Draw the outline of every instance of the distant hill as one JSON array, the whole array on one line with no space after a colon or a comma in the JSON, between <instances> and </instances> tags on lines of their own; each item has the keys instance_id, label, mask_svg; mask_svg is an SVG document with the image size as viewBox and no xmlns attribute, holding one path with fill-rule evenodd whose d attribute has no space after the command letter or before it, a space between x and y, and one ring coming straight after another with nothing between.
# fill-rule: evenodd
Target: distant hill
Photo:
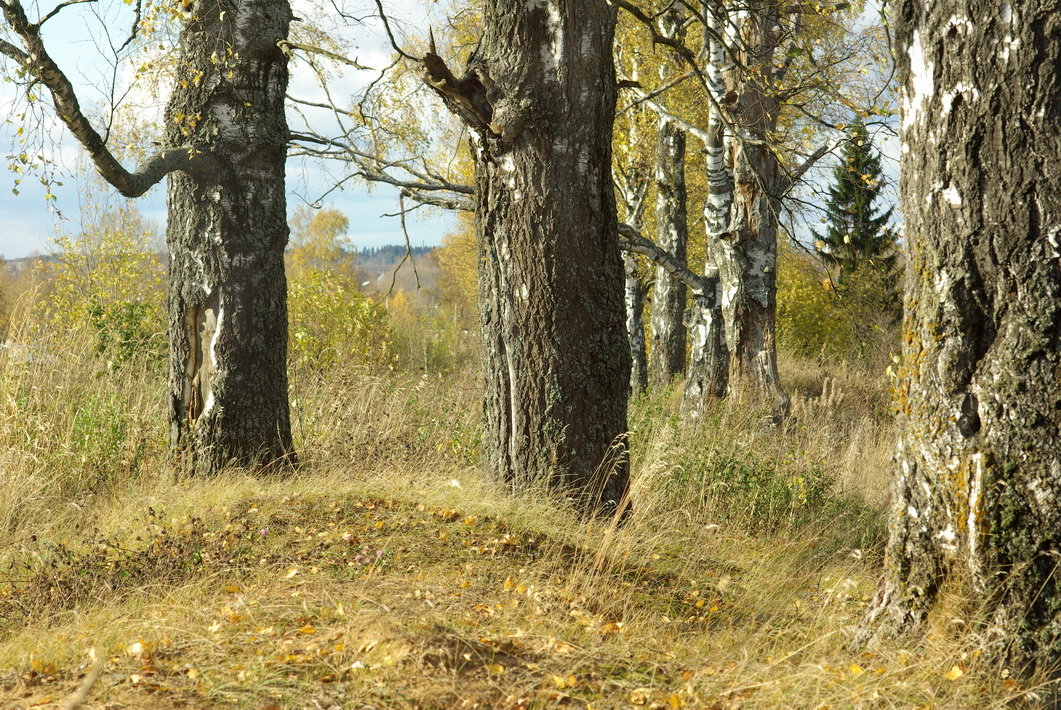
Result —
<instances>
[{"instance_id":1,"label":"distant hill","mask_svg":"<svg viewBox=\"0 0 1061 710\"><path fill-rule=\"evenodd\" d=\"M411 248L413 262L419 275L420 286L418 290L416 275L409 260L399 267L406 252L406 245L387 245L358 250L353 256L353 262L360 275L360 281L365 292L383 297L391 288L392 276L394 281L393 291L406 291L418 293L422 300L432 302L440 277L439 266L434 254L436 247L420 246ZM55 260L52 254L0 260L0 268L13 279L33 268L37 262ZM164 260L168 255L162 254Z\"/></svg>"},{"instance_id":2,"label":"distant hill","mask_svg":"<svg viewBox=\"0 0 1061 710\"><path fill-rule=\"evenodd\" d=\"M34 255L32 256L7 259L3 259L0 263L5 271L13 277L17 277L25 271L33 268L36 263L42 261L52 261L56 257L48 255Z\"/></svg>"},{"instance_id":3,"label":"distant hill","mask_svg":"<svg viewBox=\"0 0 1061 710\"><path fill-rule=\"evenodd\" d=\"M378 296L385 296L391 289L392 278L394 292L405 291L418 294L423 302L432 302L440 277L440 270L434 254L435 247L413 247L411 261L407 259L404 264L401 263L406 253L406 245L387 245L380 247L367 248L358 251L354 263L361 276L362 287L365 292ZM417 288L417 275L419 275L419 288ZM413 270L414 263L416 268L416 274Z\"/></svg>"}]
</instances>

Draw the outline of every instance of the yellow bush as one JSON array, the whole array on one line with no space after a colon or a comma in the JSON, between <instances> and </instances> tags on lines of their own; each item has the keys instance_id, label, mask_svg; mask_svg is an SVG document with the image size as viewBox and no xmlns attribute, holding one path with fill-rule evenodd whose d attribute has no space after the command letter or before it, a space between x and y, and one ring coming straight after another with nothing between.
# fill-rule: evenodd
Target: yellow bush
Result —
<instances>
[{"instance_id":1,"label":"yellow bush","mask_svg":"<svg viewBox=\"0 0 1061 710\"><path fill-rule=\"evenodd\" d=\"M289 284L289 357L294 365L323 370L338 364L372 366L389 365L391 361L391 334L386 311L377 301L359 292L356 282L351 276L318 269L308 269L300 272Z\"/></svg>"},{"instance_id":2,"label":"yellow bush","mask_svg":"<svg viewBox=\"0 0 1061 710\"><path fill-rule=\"evenodd\" d=\"M780 345L800 354L813 355L824 353L835 355L851 352L853 344L853 333L850 319L841 309L828 274L809 256L795 253L792 248L779 248L777 280L777 337Z\"/></svg>"},{"instance_id":3,"label":"yellow bush","mask_svg":"<svg viewBox=\"0 0 1061 710\"><path fill-rule=\"evenodd\" d=\"M38 301L36 321L57 334L85 327L93 333L96 349L115 362L121 362L140 352L160 357L165 350L166 330L164 268L161 257L151 246L152 232L132 206L126 206L113 211L102 213L76 237L60 235L55 238L56 253L50 258L37 263L44 283L44 297Z\"/></svg>"}]
</instances>

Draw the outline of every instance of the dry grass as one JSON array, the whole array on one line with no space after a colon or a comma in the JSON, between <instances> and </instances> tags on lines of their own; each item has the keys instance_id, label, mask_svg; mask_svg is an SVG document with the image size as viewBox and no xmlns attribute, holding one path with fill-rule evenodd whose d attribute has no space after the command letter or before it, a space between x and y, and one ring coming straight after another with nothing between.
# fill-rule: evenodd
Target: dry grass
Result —
<instances>
[{"instance_id":1,"label":"dry grass","mask_svg":"<svg viewBox=\"0 0 1061 710\"><path fill-rule=\"evenodd\" d=\"M998 668L982 666L974 643L945 618L928 637L862 651L848 648L877 577L891 434L883 385L863 372L789 361L784 372L794 396L795 420L781 430L764 428L759 418L720 406L695 427L676 419L676 393L664 392L634 404L634 512L623 528L583 520L544 495L511 496L476 470L478 395L468 374L386 375L368 372L294 373L292 399L303 470L288 479L260 479L235 470L210 480L179 478L169 468L165 451L163 372L157 365L131 363L114 372L73 338L33 359L0 356L0 578L0 706L53 707L75 691L96 657L104 659L100 677L88 694L89 707L477 707L840 708L863 707L995 708L1032 695Z\"/></svg>"}]
</instances>

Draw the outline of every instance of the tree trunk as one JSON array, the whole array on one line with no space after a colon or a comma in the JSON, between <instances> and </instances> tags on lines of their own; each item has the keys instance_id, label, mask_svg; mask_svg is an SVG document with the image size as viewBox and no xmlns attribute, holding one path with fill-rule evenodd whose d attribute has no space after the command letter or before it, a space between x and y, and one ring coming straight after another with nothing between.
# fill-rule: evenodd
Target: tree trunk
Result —
<instances>
[{"instance_id":1,"label":"tree trunk","mask_svg":"<svg viewBox=\"0 0 1061 710\"><path fill-rule=\"evenodd\" d=\"M541 481L572 494L588 509L613 508L627 491L628 467L625 451L630 355L623 304L623 270L616 233L616 210L611 179L611 141L615 99L615 80L611 56L616 12L603 0L486 1L483 40L463 79L456 81L434 53L425 56L426 79L466 123L473 137L480 258L480 307L484 344L485 398L484 452L490 468L519 491Z\"/></svg>"},{"instance_id":2,"label":"tree trunk","mask_svg":"<svg viewBox=\"0 0 1061 710\"><path fill-rule=\"evenodd\" d=\"M648 384L648 372L646 354L646 343L644 325L645 286L642 280L637 259L633 254L624 254L626 316L627 330L630 344L631 362L630 388L634 394L643 392Z\"/></svg>"},{"instance_id":3,"label":"tree trunk","mask_svg":"<svg viewBox=\"0 0 1061 710\"><path fill-rule=\"evenodd\" d=\"M967 628L981 628L991 650L1014 671L1054 668L1061 658L1061 593L1056 568L1061 551L1061 214L1061 176L1055 168L1061 157L1061 90L1056 69L1061 59L1061 4L1055 0L1024 0L999 6L984 0L965 2L959 15L953 4L904 1L898 5L898 68L902 83L902 197L909 250L902 356L896 396L900 434L884 579L869 616L876 633L916 631L931 614L965 618ZM957 598L971 601L966 609L945 605Z\"/></svg>"},{"instance_id":4,"label":"tree trunk","mask_svg":"<svg viewBox=\"0 0 1061 710\"><path fill-rule=\"evenodd\" d=\"M730 211L733 195L733 186L729 158L731 137L727 133L719 109L727 95L724 73L732 68L732 60L721 40L727 26L721 6L705 2L703 8L707 22L704 35L707 77L713 100L708 116L707 139L704 146L707 183L707 195L703 210L706 236L706 256L705 274L716 278L717 285L711 298L695 298L687 325L691 340L690 361L683 396L682 411L688 415L698 417L709 400L725 397L728 384L729 356L725 336L718 266L723 237L729 233Z\"/></svg>"},{"instance_id":5,"label":"tree trunk","mask_svg":"<svg viewBox=\"0 0 1061 710\"><path fill-rule=\"evenodd\" d=\"M286 38L291 15L287 0L241 0L233 5L196 4L199 16L189 21L180 36L177 82L166 113L168 145L192 144L218 161L219 169L206 173L175 172L169 175L169 215L166 235L170 252L169 325L171 352L171 436L177 450L190 452L197 469L213 473L225 465L268 465L292 460L286 367L287 331L286 290L283 255L288 236L284 172L288 131L283 107L288 79L286 59L276 43Z\"/></svg>"},{"instance_id":6,"label":"tree trunk","mask_svg":"<svg viewBox=\"0 0 1061 710\"><path fill-rule=\"evenodd\" d=\"M658 244L684 264L686 258L686 246L688 237L685 176L685 132L671 121L663 117L659 123L656 170ZM653 385L667 384L683 373L685 367L686 345L683 318L686 302L686 285L661 267L656 267L651 318L652 341L650 369L650 380Z\"/></svg>"},{"instance_id":7,"label":"tree trunk","mask_svg":"<svg viewBox=\"0 0 1061 710\"><path fill-rule=\"evenodd\" d=\"M626 252L623 257L625 281L626 326L631 356L630 390L636 394L646 390L648 383L648 374L645 331L643 318L647 287L641 268L635 255ZM627 222L631 228L641 232L649 181L644 172L636 167L625 171L616 165L614 171L615 190L620 198ZM631 139L636 140L636 131L631 129Z\"/></svg>"},{"instance_id":8,"label":"tree trunk","mask_svg":"<svg viewBox=\"0 0 1061 710\"><path fill-rule=\"evenodd\" d=\"M785 187L785 178L774 152L767 147L779 115L779 103L772 83L774 59L780 45L781 22L779 5L773 0L752 0L746 8L732 13L731 58L725 58L724 82L730 108L736 134L730 141L733 194L729 205L728 228L721 233L717 253L722 306L729 354L729 394L735 398L768 407L775 421L786 415L789 401L780 384L777 368L775 334L776 308L776 242L780 197Z\"/></svg>"},{"instance_id":9,"label":"tree trunk","mask_svg":"<svg viewBox=\"0 0 1061 710\"><path fill-rule=\"evenodd\" d=\"M775 334L776 314L776 264L777 220L780 204L767 190L779 184L776 159L768 147L746 143L737 145L734 170L734 195L731 207L731 232L716 245L722 309L730 358L728 392L732 398L768 407L774 420L782 419L788 411L788 398L781 387L777 367Z\"/></svg>"}]
</instances>

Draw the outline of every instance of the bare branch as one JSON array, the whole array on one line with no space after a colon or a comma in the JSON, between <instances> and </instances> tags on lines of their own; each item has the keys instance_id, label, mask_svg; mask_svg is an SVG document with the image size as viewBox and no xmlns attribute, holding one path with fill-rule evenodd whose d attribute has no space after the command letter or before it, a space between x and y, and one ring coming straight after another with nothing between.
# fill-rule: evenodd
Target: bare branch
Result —
<instances>
[{"instance_id":1,"label":"bare branch","mask_svg":"<svg viewBox=\"0 0 1061 710\"><path fill-rule=\"evenodd\" d=\"M669 110L661 104L649 98L644 98L641 102L650 107L657 115L673 123L686 132L694 136L699 140L705 143L709 141L709 133L703 129L682 118Z\"/></svg>"},{"instance_id":2,"label":"bare branch","mask_svg":"<svg viewBox=\"0 0 1061 710\"><path fill-rule=\"evenodd\" d=\"M307 53L318 54L332 60L359 70L372 70L372 68L359 63L356 59L352 60L345 57L322 48L291 41L284 39L277 42L277 46L288 56L292 50L300 50Z\"/></svg>"},{"instance_id":3,"label":"bare branch","mask_svg":"<svg viewBox=\"0 0 1061 710\"><path fill-rule=\"evenodd\" d=\"M473 213L477 210L472 200L455 197L448 198L434 194L428 194L411 191L403 191L403 194L411 199L426 205L434 206L453 211L460 211Z\"/></svg>"},{"instance_id":4,"label":"bare branch","mask_svg":"<svg viewBox=\"0 0 1061 710\"><path fill-rule=\"evenodd\" d=\"M799 181L806 173L811 168L825 155L833 151L844 140L828 141L821 146L805 159L803 163L787 176L782 187L780 198L785 196Z\"/></svg>"},{"instance_id":5,"label":"bare branch","mask_svg":"<svg viewBox=\"0 0 1061 710\"><path fill-rule=\"evenodd\" d=\"M413 256L409 235L407 230L405 216L407 211L404 206L404 193L399 195L399 215L406 248L402 258L393 270L391 283L388 292L388 296L392 293L395 285L397 273L407 260L411 262L417 287L421 288L420 280Z\"/></svg>"},{"instance_id":6,"label":"bare branch","mask_svg":"<svg viewBox=\"0 0 1061 710\"><path fill-rule=\"evenodd\" d=\"M62 2L54 8L36 23L36 27L39 28L45 24L49 20L53 18L66 8L73 5L96 2L98 0L67 0L66 2Z\"/></svg>"},{"instance_id":7,"label":"bare branch","mask_svg":"<svg viewBox=\"0 0 1061 710\"><path fill-rule=\"evenodd\" d=\"M397 43L384 10L381 0L374 0L379 12L379 16L383 23L387 35L392 46L398 54L405 58L418 63L420 60L402 49Z\"/></svg>"},{"instance_id":8,"label":"bare branch","mask_svg":"<svg viewBox=\"0 0 1061 710\"><path fill-rule=\"evenodd\" d=\"M119 53L135 40L138 35L142 14L142 0L136 0L134 7L134 16L129 35L117 51Z\"/></svg>"},{"instance_id":9,"label":"bare branch","mask_svg":"<svg viewBox=\"0 0 1061 710\"><path fill-rule=\"evenodd\" d=\"M642 103L653 99L694 76L694 72L689 71L683 74L657 88L650 92L639 95L637 99L616 112L616 115L620 115L626 111L634 108ZM641 84L634 82L626 84L625 88L639 89Z\"/></svg>"},{"instance_id":10,"label":"bare branch","mask_svg":"<svg viewBox=\"0 0 1061 710\"><path fill-rule=\"evenodd\" d=\"M319 108L328 110L342 114L351 118L358 118L358 115L352 111L342 109L329 104L302 99L297 98L289 94L286 94L286 99L291 102L297 104L315 108Z\"/></svg>"}]
</instances>

